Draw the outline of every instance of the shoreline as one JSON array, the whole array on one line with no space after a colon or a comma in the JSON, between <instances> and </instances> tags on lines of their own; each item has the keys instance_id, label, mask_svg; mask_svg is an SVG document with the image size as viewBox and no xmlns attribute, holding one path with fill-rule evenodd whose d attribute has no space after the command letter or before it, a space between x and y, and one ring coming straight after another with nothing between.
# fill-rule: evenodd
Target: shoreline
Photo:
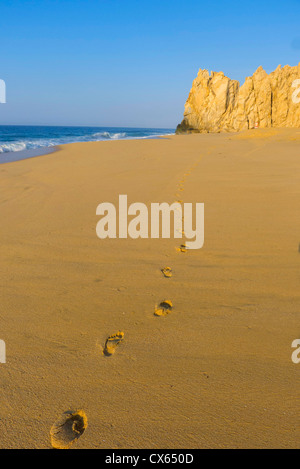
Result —
<instances>
[{"instance_id":1,"label":"shoreline","mask_svg":"<svg viewBox=\"0 0 300 469\"><path fill-rule=\"evenodd\" d=\"M11 163L24 160L48 155L59 151L62 146L69 145L80 144L85 143L89 144L90 143L115 142L137 140L150 140L155 139L166 138L175 136L175 134L164 134L166 135L155 136L126 138L117 140L118 139L105 140L95 141L77 142L73 142L57 145L50 147L42 147L35 149L24 150L13 152L8 152L0 153L0 165L2 164ZM4 157L1 155L5 155Z\"/></svg>"},{"instance_id":2,"label":"shoreline","mask_svg":"<svg viewBox=\"0 0 300 469\"><path fill-rule=\"evenodd\" d=\"M17 151L15 152L5 152L0 154L0 165L2 164L11 163L28 159L35 158L41 156L45 156L53 153L59 151L59 146L54 146L52 147L43 147L35 149Z\"/></svg>"},{"instance_id":3,"label":"shoreline","mask_svg":"<svg viewBox=\"0 0 300 469\"><path fill-rule=\"evenodd\" d=\"M73 142L64 143L50 147L42 147L34 149L24 150L13 152L6 152L0 153L0 165L48 155L57 152L62 148L69 145L116 142L150 140L156 140L179 136L184 137L192 135L212 135L210 136L226 135L230 137L235 136L239 136L239 138L262 138L274 136L281 132L289 133L300 134L300 129L286 128L267 128L265 129L250 129L242 131L222 132L187 132L157 135L153 136L133 137L106 140Z\"/></svg>"},{"instance_id":4,"label":"shoreline","mask_svg":"<svg viewBox=\"0 0 300 469\"><path fill-rule=\"evenodd\" d=\"M90 137L90 139L86 139L83 137L79 140L74 137L75 141L63 141L67 138L66 136L56 137L56 140L62 140L54 142L51 146L42 145L34 149L28 149L17 151L8 151L0 152L0 164L19 161L20 160L41 156L55 152L60 146L77 143L86 143L103 142L136 140L153 139L168 137L175 135L175 131L169 130L173 133L159 133L160 129L124 128L112 128L109 127L105 128L94 128L93 130L98 129L100 134L106 135L113 134L108 138L95 139L92 137L96 134L87 135L86 138ZM126 132L148 132L148 135L131 135L119 137L117 135L126 134ZM13 128L18 127L22 128L25 126L4 126L5 129L11 127ZM9 144L12 146L16 145L19 141L13 141ZM51 140L50 136L43 135L43 138L47 140ZM69 129L77 129L77 127L62 127L62 129L68 128ZM34 126L33 128L44 128L46 126ZM48 126L49 129L56 129L58 127ZM158 132L151 136L151 131L156 131ZM90 130L92 128L88 127L86 128ZM167 129L161 129L162 131ZM6 142L2 142L3 145ZM85 129L81 127L80 129Z\"/></svg>"}]
</instances>

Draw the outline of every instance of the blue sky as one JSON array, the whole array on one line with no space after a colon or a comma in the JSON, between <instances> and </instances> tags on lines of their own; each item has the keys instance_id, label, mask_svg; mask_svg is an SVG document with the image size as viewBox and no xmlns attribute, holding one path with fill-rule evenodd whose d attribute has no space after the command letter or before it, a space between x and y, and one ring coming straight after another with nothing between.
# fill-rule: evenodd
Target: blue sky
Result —
<instances>
[{"instance_id":1,"label":"blue sky","mask_svg":"<svg viewBox=\"0 0 300 469\"><path fill-rule=\"evenodd\" d=\"M0 124L79 125L156 127L175 127L182 118L184 104L199 67L223 72L232 78L242 81L261 64L270 73L279 63L295 65L300 61L300 0L243 2L239 1L159 0L0 0L0 77L7 82L7 105L0 105Z\"/></svg>"}]
</instances>

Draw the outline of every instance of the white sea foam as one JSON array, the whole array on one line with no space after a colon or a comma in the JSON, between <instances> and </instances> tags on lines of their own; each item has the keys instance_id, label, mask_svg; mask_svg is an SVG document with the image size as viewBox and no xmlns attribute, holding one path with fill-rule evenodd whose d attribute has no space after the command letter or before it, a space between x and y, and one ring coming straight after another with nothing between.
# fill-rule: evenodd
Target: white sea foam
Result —
<instances>
[{"instance_id":1,"label":"white sea foam","mask_svg":"<svg viewBox=\"0 0 300 469\"><path fill-rule=\"evenodd\" d=\"M46 140L26 141L27 140L12 142L4 143L0 143L0 153L15 152L32 149L34 149L46 147L51 147L56 145L60 143L53 142L50 140L44 139Z\"/></svg>"},{"instance_id":2,"label":"white sea foam","mask_svg":"<svg viewBox=\"0 0 300 469\"><path fill-rule=\"evenodd\" d=\"M0 153L13 152L21 151L26 149L26 144L23 142L17 142L15 143L8 143L0 144Z\"/></svg>"}]
</instances>

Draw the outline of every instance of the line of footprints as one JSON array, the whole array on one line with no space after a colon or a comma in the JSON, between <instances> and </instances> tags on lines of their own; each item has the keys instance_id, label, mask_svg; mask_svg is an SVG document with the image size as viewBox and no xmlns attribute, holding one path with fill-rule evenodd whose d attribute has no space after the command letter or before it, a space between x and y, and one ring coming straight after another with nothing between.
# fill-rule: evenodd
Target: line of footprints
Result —
<instances>
[{"instance_id":1,"label":"line of footprints","mask_svg":"<svg viewBox=\"0 0 300 469\"><path fill-rule=\"evenodd\" d=\"M87 428L88 424L87 416L83 410L79 410L75 411L70 411L66 412L55 422L50 431L50 436L52 447L55 449L69 449L83 434ZM103 348L103 355L110 358L115 352L118 346L124 339L124 332L118 331L118 332L108 337ZM174 307L170 300L163 300L159 305L155 307L154 315L158 317L163 317L169 315ZM200 162L199 159L184 176L182 180L179 183L176 194L177 202L183 204L181 198L185 183L187 178ZM171 267L164 267L161 270L163 276L168 279L172 277L173 273ZM176 248L177 252L186 253L189 248L184 244Z\"/></svg>"}]
</instances>

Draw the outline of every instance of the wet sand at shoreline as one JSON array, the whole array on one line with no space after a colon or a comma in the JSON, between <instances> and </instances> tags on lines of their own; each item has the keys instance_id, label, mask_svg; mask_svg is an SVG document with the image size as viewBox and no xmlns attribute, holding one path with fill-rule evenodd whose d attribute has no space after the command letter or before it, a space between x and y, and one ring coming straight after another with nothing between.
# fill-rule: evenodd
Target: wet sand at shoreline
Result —
<instances>
[{"instance_id":1,"label":"wet sand at shoreline","mask_svg":"<svg viewBox=\"0 0 300 469\"><path fill-rule=\"evenodd\" d=\"M291 362L292 341L300 337L299 315L300 171L300 131L287 129L230 134L173 136L160 139L69 144L46 156L0 165L1 258L0 271L1 283L0 339L6 342L8 363L0 365L0 448L50 448L50 428L65 411L84 410L88 420L88 426L73 448L297 448L299 444L299 367ZM102 202L118 203L119 194L128 194L128 203L143 202L148 206L154 202L205 202L205 246L199 251L176 252L181 240L98 239L96 235L96 207ZM120 331L124 336L112 354L102 354L107 339ZM165 316L154 316L155 309L162 300L172 300L173 309ZM168 265L172 270L172 278L166 278L160 270Z\"/></svg>"}]
</instances>

